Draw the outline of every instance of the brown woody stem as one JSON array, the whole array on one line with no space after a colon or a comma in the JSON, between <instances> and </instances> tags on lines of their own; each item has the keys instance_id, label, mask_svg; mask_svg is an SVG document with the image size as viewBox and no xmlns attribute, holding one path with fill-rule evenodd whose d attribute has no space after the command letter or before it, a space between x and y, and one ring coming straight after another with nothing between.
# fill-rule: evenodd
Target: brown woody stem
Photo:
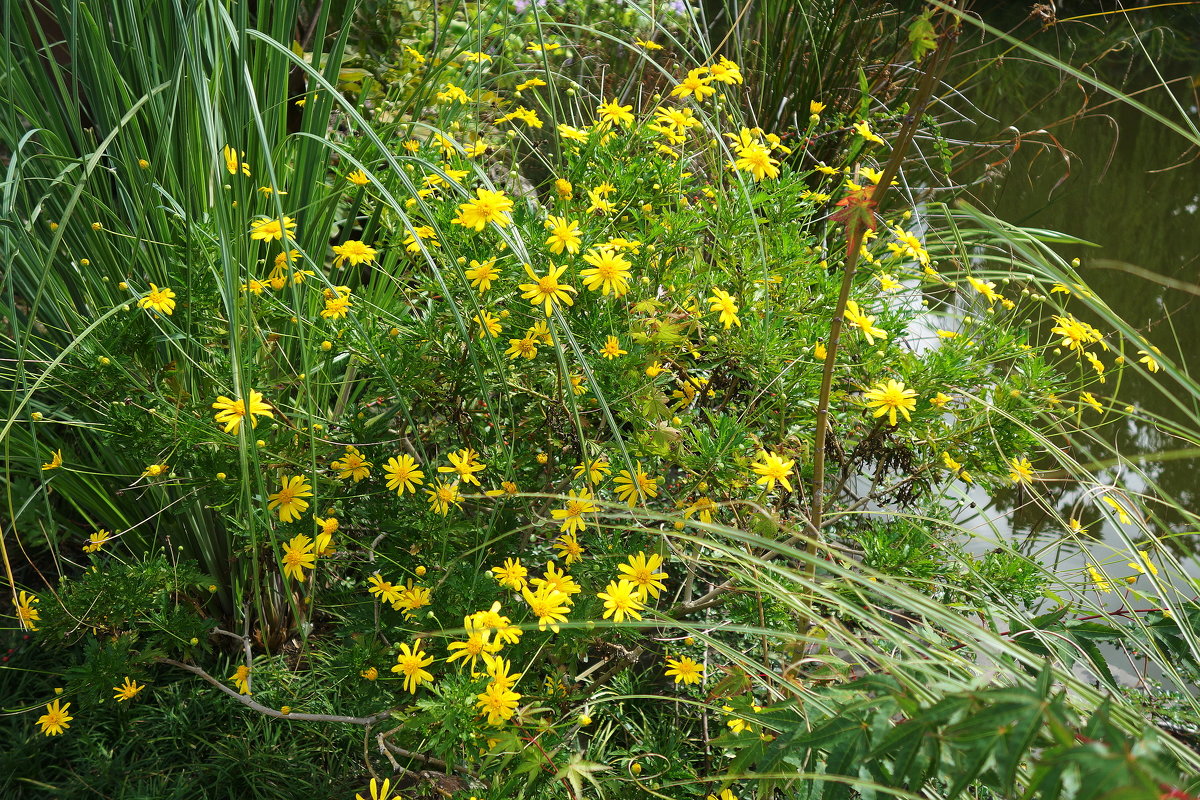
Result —
<instances>
[{"instance_id":1,"label":"brown woody stem","mask_svg":"<svg viewBox=\"0 0 1200 800\"><path fill-rule=\"evenodd\" d=\"M825 468L827 456L826 443L829 427L829 409L834 368L846 309L852 288L864 233L860 218L856 215L850 215L847 233L847 250L843 280L831 322L818 399L814 442L813 489L810 507L811 529L820 530L824 513ZM890 159L871 196L875 214L880 210L893 178L897 175L920 122L922 112L930 98L948 59L951 48L943 35L943 42L932 58L933 62L923 76L913 103L911 112L894 144ZM805 549L810 555L815 553L816 542L811 540Z\"/></svg>"}]
</instances>

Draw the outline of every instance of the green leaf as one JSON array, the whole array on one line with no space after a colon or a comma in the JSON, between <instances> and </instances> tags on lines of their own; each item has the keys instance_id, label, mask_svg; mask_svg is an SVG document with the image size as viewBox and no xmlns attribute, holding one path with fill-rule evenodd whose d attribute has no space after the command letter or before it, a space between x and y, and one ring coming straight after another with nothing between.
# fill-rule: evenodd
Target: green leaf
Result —
<instances>
[{"instance_id":1,"label":"green leaf","mask_svg":"<svg viewBox=\"0 0 1200 800\"><path fill-rule=\"evenodd\" d=\"M909 27L908 39L911 47L914 61L919 63L923 57L937 48L937 35L930 19L933 10L926 10L923 14L912 22Z\"/></svg>"},{"instance_id":2,"label":"green leaf","mask_svg":"<svg viewBox=\"0 0 1200 800\"><path fill-rule=\"evenodd\" d=\"M666 395L660 390L651 386L639 400L639 409L644 417L650 420L658 420L669 419L672 415Z\"/></svg>"},{"instance_id":3,"label":"green leaf","mask_svg":"<svg viewBox=\"0 0 1200 800\"><path fill-rule=\"evenodd\" d=\"M721 668L728 674L710 689L708 696L711 702L719 698L730 697L744 693L750 689L751 683L748 674L736 664Z\"/></svg>"},{"instance_id":4,"label":"green leaf","mask_svg":"<svg viewBox=\"0 0 1200 800\"><path fill-rule=\"evenodd\" d=\"M1031 627L1041 630L1047 630L1063 619L1070 610L1070 606L1064 606L1036 617L1029 623Z\"/></svg>"},{"instance_id":5,"label":"green leaf","mask_svg":"<svg viewBox=\"0 0 1200 800\"><path fill-rule=\"evenodd\" d=\"M1086 654L1090 662L1090 666L1106 684L1115 689L1119 688L1117 682L1111 672L1106 659L1100 649L1093 641L1087 640L1081 641L1077 639L1077 642Z\"/></svg>"},{"instance_id":6,"label":"green leaf","mask_svg":"<svg viewBox=\"0 0 1200 800\"><path fill-rule=\"evenodd\" d=\"M582 754L574 754L567 765L563 766L555 775L556 781L565 778L571 786L577 800L583 797L583 783L585 779L599 790L599 785L592 773L608 770L610 767L598 763L585 761Z\"/></svg>"},{"instance_id":7,"label":"green leaf","mask_svg":"<svg viewBox=\"0 0 1200 800\"><path fill-rule=\"evenodd\" d=\"M1125 634L1119 629L1112 626L1096 622L1082 622L1071 620L1063 625L1073 638L1079 639L1083 638L1091 640L1108 640L1125 638Z\"/></svg>"}]
</instances>

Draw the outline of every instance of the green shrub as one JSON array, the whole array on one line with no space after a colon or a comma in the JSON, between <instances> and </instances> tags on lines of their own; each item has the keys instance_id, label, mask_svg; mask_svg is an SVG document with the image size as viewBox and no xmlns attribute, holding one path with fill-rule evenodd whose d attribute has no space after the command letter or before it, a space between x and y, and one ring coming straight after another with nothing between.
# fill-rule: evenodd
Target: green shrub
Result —
<instances>
[{"instance_id":1,"label":"green shrub","mask_svg":"<svg viewBox=\"0 0 1200 800\"><path fill-rule=\"evenodd\" d=\"M1129 368L1100 350L1104 336L1050 303L1052 279L998 252L986 220L939 206L891 211L879 205L919 120L910 120L891 151L865 112L812 121L804 136L853 129L833 165L805 163L799 140L742 124L738 65L722 57L682 73L652 48L641 55L677 88L618 99L571 78L570 48L512 48L505 18L456 8L378 76L345 56L350 29L314 17L311 53L291 43L297 5L259 9L126 3L99 19L84 2L57 10L72 55L70 75L46 87L36 28L11 11L4 54L16 100L1 130L13 158L4 187L7 324L0 344L13 384L4 431L10 504L33 559L20 569L19 615L55 661L72 707L53 781L112 787L117 773L168 760L137 792L172 791L180 779L176 739L250 718L244 735L208 742L204 794L350 791L340 781L397 773L416 796L537 797L650 788L696 798L728 787L827 794L888 788L1096 794L1092 776L1114 768L1137 797L1179 780L1195 757L1165 741L1143 765L1116 762L1143 726L1127 704L1108 709L1109 677L1095 640L1141 641L1138 626L1080 627L1085 587L1002 545L978 558L947 502L974 488L1039 501L1058 439L1080 431L1095 382ZM1172 595L1152 628L1164 653L1191 654L1196 610ZM161 747L111 754L128 725L144 725ZM282 769L277 752L293 748L326 767L303 779ZM24 726L12 773L31 781L33 726ZM902 747L906 719L947 750ZM1101 690L1069 672L1077 662L1101 678ZM45 695L45 685L22 684L22 703ZM315 741L320 724L335 732L325 751ZM1058 346L1067 346L1071 370L1052 362Z\"/></svg>"}]
</instances>

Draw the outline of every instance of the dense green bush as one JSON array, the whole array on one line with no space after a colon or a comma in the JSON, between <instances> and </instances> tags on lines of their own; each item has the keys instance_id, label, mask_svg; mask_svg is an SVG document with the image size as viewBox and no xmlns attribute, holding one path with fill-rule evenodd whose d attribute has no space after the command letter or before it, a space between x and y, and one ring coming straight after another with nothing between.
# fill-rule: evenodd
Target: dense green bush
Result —
<instances>
[{"instance_id":1,"label":"dense green bush","mask_svg":"<svg viewBox=\"0 0 1200 800\"><path fill-rule=\"evenodd\" d=\"M891 208L883 203L917 125L861 103L811 111L805 131L763 131L742 120L738 63L720 54L689 68L644 38L627 44L656 89L612 91L578 63L569 25L474 5L427 9L439 23L397 22L400 50L347 52L353 28L290 3L260 9L151 2L103 10L75 1L55 8L70 67L40 57L48 29L9 9L4 59L14 102L0 129L11 158L3 189L5 258L6 488L16 535L6 554L30 672L15 683L24 715L11 721L10 791L231 796L350 792L387 775L414 797L728 796L982 791L1096 797L1110 779L1138 798L1181 783L1197 759L1175 741L1156 737L1117 689L1098 642L1150 648L1184 680L1195 679L1197 606L1156 578L1158 556L1125 554L1148 580L1146 607L1083 620L1115 577L1062 575L1002 544L977 554L953 508L973 487L1042 504L1040 487L1072 464L1061 442L1087 429L1097 386L1128 368L1102 332L1063 309L1082 288L1034 257L1044 236L1008 230L1005 253L992 220L943 205ZM1131 498L1097 494L1095 514L1140 515ZM807 147L830 132L845 144L818 164Z\"/></svg>"}]
</instances>

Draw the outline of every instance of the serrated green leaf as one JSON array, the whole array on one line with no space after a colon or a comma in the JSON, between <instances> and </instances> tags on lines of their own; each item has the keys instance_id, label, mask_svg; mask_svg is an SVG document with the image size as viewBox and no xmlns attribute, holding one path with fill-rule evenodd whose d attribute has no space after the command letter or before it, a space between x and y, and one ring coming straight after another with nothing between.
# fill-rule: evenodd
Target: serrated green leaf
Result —
<instances>
[{"instance_id":1,"label":"serrated green leaf","mask_svg":"<svg viewBox=\"0 0 1200 800\"><path fill-rule=\"evenodd\" d=\"M556 780L566 779L572 788L576 800L580 800L584 797L583 792L583 781L586 780L600 791L600 786L593 773L609 770L607 765L586 761L582 753L572 754L571 760L554 775Z\"/></svg>"}]
</instances>

